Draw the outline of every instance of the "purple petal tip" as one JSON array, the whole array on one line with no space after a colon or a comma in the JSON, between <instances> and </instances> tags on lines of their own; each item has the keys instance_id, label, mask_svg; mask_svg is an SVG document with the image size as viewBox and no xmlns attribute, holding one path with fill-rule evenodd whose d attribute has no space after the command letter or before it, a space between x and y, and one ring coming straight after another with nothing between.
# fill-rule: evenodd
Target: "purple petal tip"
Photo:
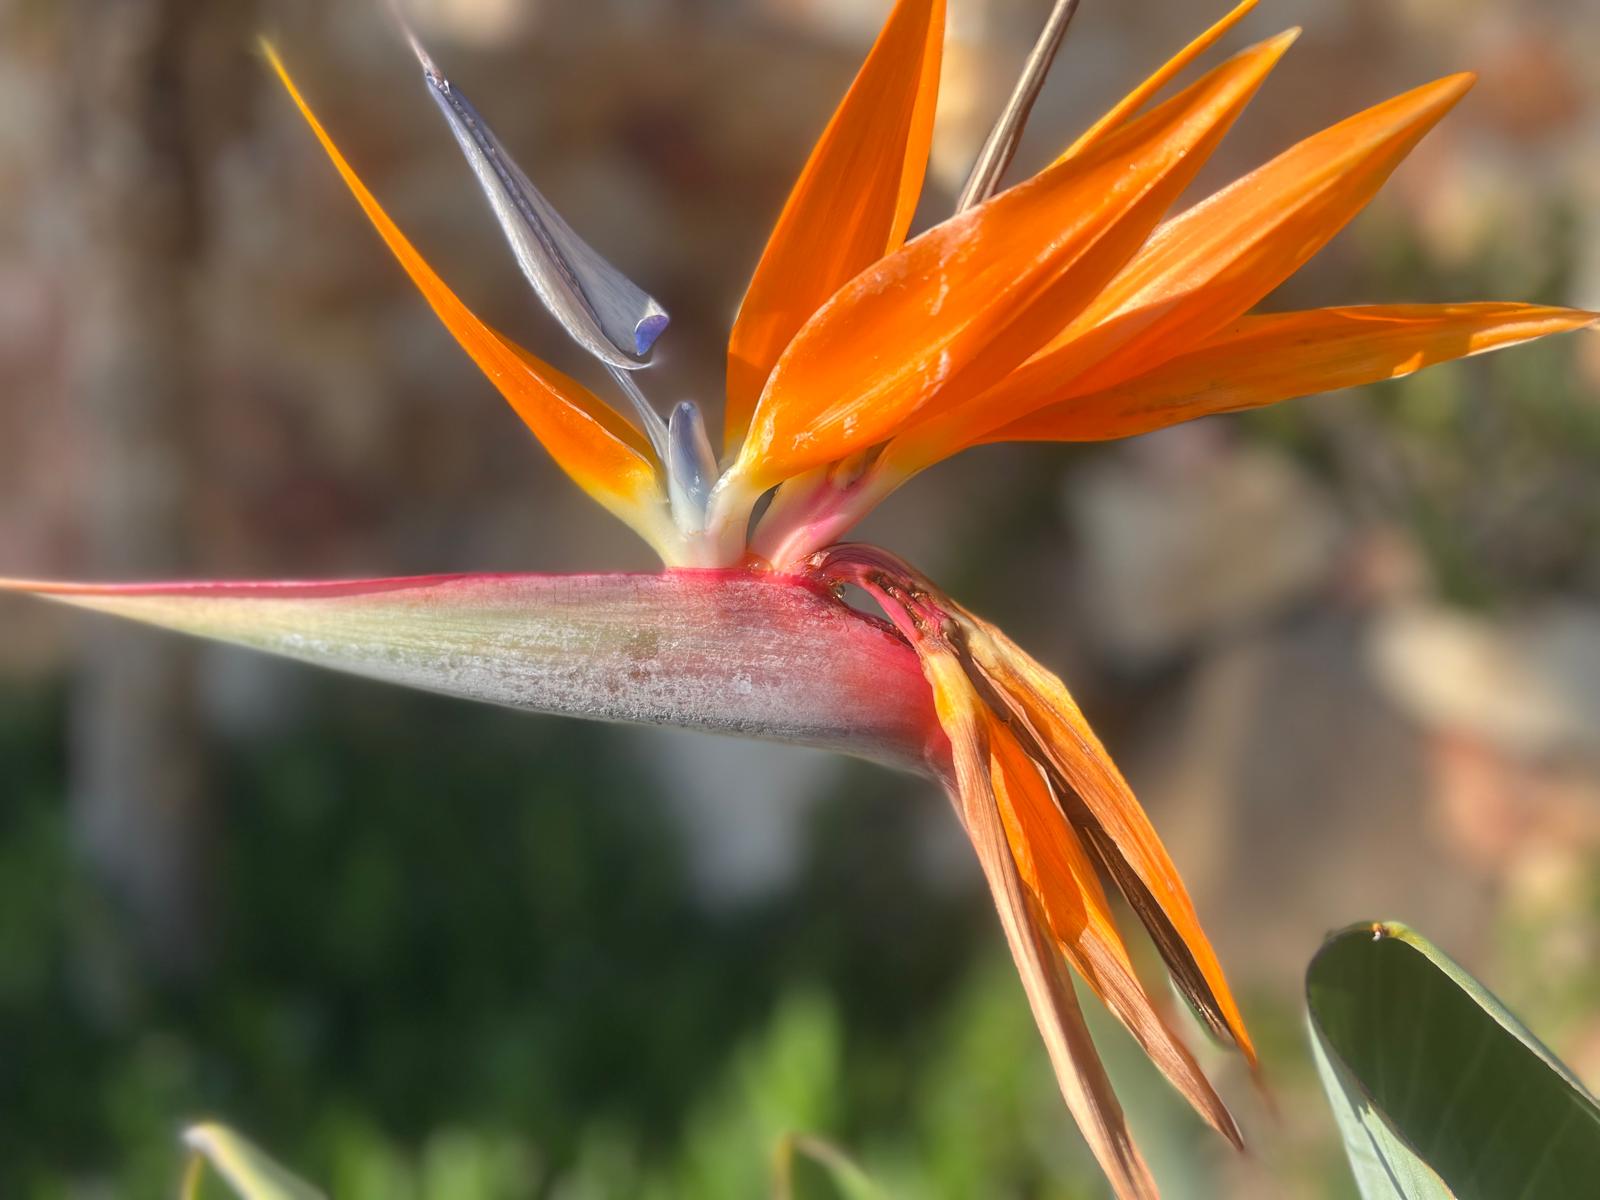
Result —
<instances>
[{"instance_id":1,"label":"purple petal tip","mask_svg":"<svg viewBox=\"0 0 1600 1200\"><path fill-rule=\"evenodd\" d=\"M639 322L635 329L635 354L639 357L646 356L669 324L670 318L664 312L648 316Z\"/></svg>"}]
</instances>

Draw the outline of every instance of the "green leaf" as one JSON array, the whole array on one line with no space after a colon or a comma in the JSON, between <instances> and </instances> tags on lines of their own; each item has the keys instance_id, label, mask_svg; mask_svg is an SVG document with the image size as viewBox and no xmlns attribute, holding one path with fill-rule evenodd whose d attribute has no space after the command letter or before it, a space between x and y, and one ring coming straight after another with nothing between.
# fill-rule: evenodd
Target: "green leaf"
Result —
<instances>
[{"instance_id":1,"label":"green leaf","mask_svg":"<svg viewBox=\"0 0 1600 1200\"><path fill-rule=\"evenodd\" d=\"M183 1141L194 1152L183 1190L183 1200L197 1200L203 1165L208 1162L242 1200L326 1200L324 1193L294 1176L237 1132L217 1123L203 1123L184 1130Z\"/></svg>"},{"instance_id":2,"label":"green leaf","mask_svg":"<svg viewBox=\"0 0 1600 1200\"><path fill-rule=\"evenodd\" d=\"M826 1140L810 1135L786 1135L779 1143L776 1155L776 1200L794 1200L794 1168L796 1155L804 1156L820 1166L843 1200L887 1200L885 1193L877 1186L860 1166L839 1148Z\"/></svg>"},{"instance_id":3,"label":"green leaf","mask_svg":"<svg viewBox=\"0 0 1600 1200\"><path fill-rule=\"evenodd\" d=\"M1367 923L1330 936L1307 970L1308 1023L1319 1070L1338 1119L1357 1183L1366 1200L1560 1200L1594 1193L1600 1177L1600 1107L1577 1079L1482 985L1414 931L1398 923Z\"/></svg>"}]
</instances>

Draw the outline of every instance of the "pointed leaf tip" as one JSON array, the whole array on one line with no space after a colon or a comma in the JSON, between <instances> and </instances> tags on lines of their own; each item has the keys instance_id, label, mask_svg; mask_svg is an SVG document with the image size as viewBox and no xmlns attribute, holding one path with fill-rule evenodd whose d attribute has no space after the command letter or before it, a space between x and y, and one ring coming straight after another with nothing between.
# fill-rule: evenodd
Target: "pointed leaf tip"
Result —
<instances>
[{"instance_id":1,"label":"pointed leaf tip","mask_svg":"<svg viewBox=\"0 0 1600 1200\"><path fill-rule=\"evenodd\" d=\"M774 1200L795 1200L794 1164L797 1157L809 1159L825 1172L843 1200L888 1200L887 1195L853 1159L832 1142L809 1134L786 1134L779 1142L775 1152L775 1187Z\"/></svg>"},{"instance_id":2,"label":"pointed leaf tip","mask_svg":"<svg viewBox=\"0 0 1600 1200\"><path fill-rule=\"evenodd\" d=\"M1395 922L1366 922L1332 934L1306 970L1306 1016L1316 1063L1343 1136L1352 1171L1366 1200L1553 1200L1591 1194L1600 1172L1600 1107L1578 1079L1481 983L1415 931Z\"/></svg>"},{"instance_id":3,"label":"pointed leaf tip","mask_svg":"<svg viewBox=\"0 0 1600 1200\"><path fill-rule=\"evenodd\" d=\"M190 1170L183 1192L184 1200L197 1200L200 1180L199 1162L208 1162L241 1200L327 1200L324 1193L291 1173L250 1141L229 1127L213 1122L206 1122L188 1127L182 1134L182 1142L196 1157L196 1169Z\"/></svg>"}]
</instances>

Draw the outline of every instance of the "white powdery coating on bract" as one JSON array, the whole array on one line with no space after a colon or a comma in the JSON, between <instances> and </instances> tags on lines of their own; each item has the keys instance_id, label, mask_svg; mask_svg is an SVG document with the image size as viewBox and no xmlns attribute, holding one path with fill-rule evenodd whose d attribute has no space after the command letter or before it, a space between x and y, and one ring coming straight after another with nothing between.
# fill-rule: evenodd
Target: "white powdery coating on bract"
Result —
<instances>
[{"instance_id":1,"label":"white powdery coating on bract","mask_svg":"<svg viewBox=\"0 0 1600 1200\"><path fill-rule=\"evenodd\" d=\"M526 710L614 721L670 726L810 745L915 768L921 768L934 725L930 699L915 656L896 636L830 597L796 581L718 573L679 572L656 575L520 576L453 579L351 594L313 595L97 592L56 597L81 606L382 680Z\"/></svg>"}]
</instances>

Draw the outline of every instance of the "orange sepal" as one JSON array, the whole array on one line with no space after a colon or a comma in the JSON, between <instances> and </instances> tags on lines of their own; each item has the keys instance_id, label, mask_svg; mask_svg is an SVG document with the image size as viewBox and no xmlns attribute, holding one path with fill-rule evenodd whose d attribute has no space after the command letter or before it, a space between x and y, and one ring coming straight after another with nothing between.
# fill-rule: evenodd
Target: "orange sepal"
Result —
<instances>
[{"instance_id":1,"label":"orange sepal","mask_svg":"<svg viewBox=\"0 0 1600 1200\"><path fill-rule=\"evenodd\" d=\"M1140 246L1290 44L1293 32L1256 46L1217 68L1178 96L1119 131L1087 155L1066 161L923 234L849 282L810 320L785 350L766 385L735 470L756 490L881 441L938 397L945 402L979 393L1036 350L1065 317L1082 310Z\"/></svg>"},{"instance_id":2,"label":"orange sepal","mask_svg":"<svg viewBox=\"0 0 1600 1200\"><path fill-rule=\"evenodd\" d=\"M796 332L831 295L862 270L901 245L914 214L926 170L942 58L945 0L899 0L861 69L812 152L779 217L744 298L729 341L724 441L729 453L738 448L758 398L775 363Z\"/></svg>"},{"instance_id":3,"label":"orange sepal","mask_svg":"<svg viewBox=\"0 0 1600 1200\"><path fill-rule=\"evenodd\" d=\"M1305 263L1362 209L1416 144L1468 92L1476 77L1465 73L1442 78L1372 107L1309 138L1165 224L1077 322L1080 331L1125 314L1140 313L1140 333L1111 360L1098 363L1091 374L1100 379L1112 379L1142 365L1150 353L1188 347L1234 320Z\"/></svg>"},{"instance_id":4,"label":"orange sepal","mask_svg":"<svg viewBox=\"0 0 1600 1200\"><path fill-rule=\"evenodd\" d=\"M1060 155L1058 161L1082 154L1126 123L1147 103L1180 73L1231 30L1258 4L1260 0L1241 0L1235 8L1215 23L1114 106Z\"/></svg>"},{"instance_id":5,"label":"orange sepal","mask_svg":"<svg viewBox=\"0 0 1600 1200\"><path fill-rule=\"evenodd\" d=\"M985 441L1094 441L1131 436L1208 415L1258 407L1297 397L1398 378L1431 365L1594 325L1600 314L1569 309L1508 303L1360 306L1245 317L1198 348L1151 371L1104 390L1070 398L1034 412L986 436Z\"/></svg>"},{"instance_id":6,"label":"orange sepal","mask_svg":"<svg viewBox=\"0 0 1600 1200\"><path fill-rule=\"evenodd\" d=\"M439 318L560 466L584 490L655 545L661 535L658 477L641 439L622 418L575 381L533 356L486 325L449 289L379 205L309 107L272 45L263 41L261 50L363 211Z\"/></svg>"},{"instance_id":7,"label":"orange sepal","mask_svg":"<svg viewBox=\"0 0 1600 1200\"><path fill-rule=\"evenodd\" d=\"M1415 144L1465 93L1474 77L1457 74L1431 83L1371 108L1305 140L1257 170L1163 224L1120 273L1036 355L982 395L911 428L886 457L907 475L981 440L991 431L1067 395L1110 387L1186 351L1234 321L1303 264L1361 210Z\"/></svg>"}]
</instances>

